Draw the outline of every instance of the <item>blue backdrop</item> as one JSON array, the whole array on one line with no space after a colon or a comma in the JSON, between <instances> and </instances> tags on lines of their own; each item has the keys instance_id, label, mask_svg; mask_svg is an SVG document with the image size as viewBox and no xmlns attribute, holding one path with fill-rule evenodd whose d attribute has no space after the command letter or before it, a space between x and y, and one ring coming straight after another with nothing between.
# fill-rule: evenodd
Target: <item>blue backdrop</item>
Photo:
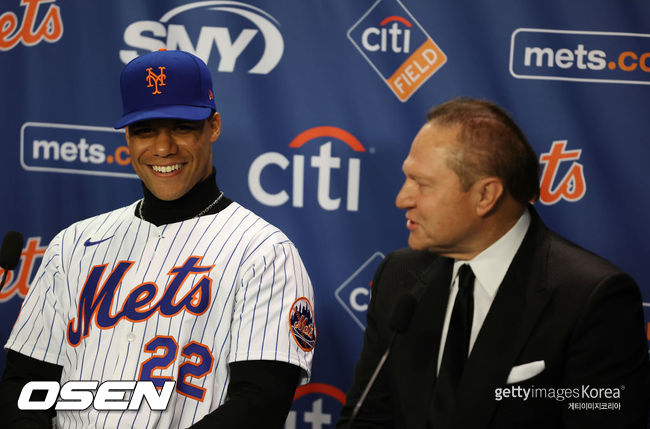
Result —
<instances>
[{"instance_id":1,"label":"blue backdrop","mask_svg":"<svg viewBox=\"0 0 650 429\"><path fill-rule=\"evenodd\" d=\"M579 244L613 261L636 279L644 295L646 320L650 320L650 235L646 226L650 211L647 173L650 127L650 3L643 1L592 0L523 2L516 0L469 1L395 0L176 1L4 0L0 8L0 179L3 191L0 231L19 230L27 236L21 262L0 295L0 342L4 344L47 244L59 230L73 222L129 203L141 197L141 187L130 166L122 132L111 129L121 112L118 75L125 62L142 53L162 48L191 51L205 60L213 74L217 106L222 116L223 134L214 147L218 183L226 194L283 229L299 248L314 285L318 337L311 384L299 390L286 428L332 428L352 377L352 370L360 349L372 274L384 255L407 244L404 214L393 205L402 181L401 164L428 108L459 95L491 99L512 113L542 160L542 201L536 205L547 225ZM0 351L0 371L4 366L4 351Z\"/></svg>"}]
</instances>

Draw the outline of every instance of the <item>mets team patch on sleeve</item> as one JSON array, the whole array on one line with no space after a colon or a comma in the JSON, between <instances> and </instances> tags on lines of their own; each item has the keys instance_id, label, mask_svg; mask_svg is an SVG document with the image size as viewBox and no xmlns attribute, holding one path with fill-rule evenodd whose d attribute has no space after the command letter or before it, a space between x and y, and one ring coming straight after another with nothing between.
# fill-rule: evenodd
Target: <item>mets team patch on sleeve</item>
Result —
<instances>
[{"instance_id":1,"label":"mets team patch on sleeve","mask_svg":"<svg viewBox=\"0 0 650 429\"><path fill-rule=\"evenodd\" d=\"M309 300L305 297L299 297L292 305L290 313L289 322L290 327L293 338L301 349L305 351L310 351L314 348L316 337L316 330L313 309Z\"/></svg>"}]
</instances>

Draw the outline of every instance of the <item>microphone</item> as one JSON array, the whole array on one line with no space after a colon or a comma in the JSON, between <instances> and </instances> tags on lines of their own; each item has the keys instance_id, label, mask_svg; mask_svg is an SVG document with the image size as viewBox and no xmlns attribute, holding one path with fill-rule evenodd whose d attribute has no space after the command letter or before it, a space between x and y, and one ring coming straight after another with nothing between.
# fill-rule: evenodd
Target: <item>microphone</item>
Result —
<instances>
[{"instance_id":1,"label":"microphone","mask_svg":"<svg viewBox=\"0 0 650 429\"><path fill-rule=\"evenodd\" d=\"M8 231L4 237L0 249L0 268L4 268L4 274L1 282L0 283L0 290L2 289L5 283L8 271L16 268L19 262L24 243L23 235L19 232L15 231Z\"/></svg>"},{"instance_id":2,"label":"microphone","mask_svg":"<svg viewBox=\"0 0 650 429\"><path fill-rule=\"evenodd\" d=\"M410 293L404 293L398 300L393 310L389 324L389 326L393 331L387 348L380 360L367 385L354 408L347 428L351 429L356 418L368 394L385 363L391 350L397 334L404 333L409 327L417 302L416 297Z\"/></svg>"}]
</instances>

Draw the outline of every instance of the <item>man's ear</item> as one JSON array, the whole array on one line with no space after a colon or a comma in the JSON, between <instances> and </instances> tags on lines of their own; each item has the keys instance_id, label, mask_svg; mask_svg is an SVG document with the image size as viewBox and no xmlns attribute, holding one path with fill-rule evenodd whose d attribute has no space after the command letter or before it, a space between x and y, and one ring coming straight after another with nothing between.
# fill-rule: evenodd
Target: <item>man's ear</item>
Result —
<instances>
[{"instance_id":1,"label":"man's ear","mask_svg":"<svg viewBox=\"0 0 650 429\"><path fill-rule=\"evenodd\" d=\"M472 191L475 197L477 215L482 217L490 213L497 205L504 194L504 187L502 181L496 177L486 177L481 179L480 179L472 185Z\"/></svg>"},{"instance_id":2,"label":"man's ear","mask_svg":"<svg viewBox=\"0 0 650 429\"><path fill-rule=\"evenodd\" d=\"M218 112L214 112L207 120L210 127L210 140L213 144L219 138L221 131L221 124L220 115Z\"/></svg>"}]
</instances>

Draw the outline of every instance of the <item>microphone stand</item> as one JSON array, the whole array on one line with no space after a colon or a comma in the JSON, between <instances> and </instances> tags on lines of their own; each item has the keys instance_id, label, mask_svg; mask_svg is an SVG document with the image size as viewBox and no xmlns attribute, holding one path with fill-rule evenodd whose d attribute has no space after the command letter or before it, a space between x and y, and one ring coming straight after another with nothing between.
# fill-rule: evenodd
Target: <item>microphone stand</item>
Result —
<instances>
[{"instance_id":1,"label":"microphone stand","mask_svg":"<svg viewBox=\"0 0 650 429\"><path fill-rule=\"evenodd\" d=\"M350 420L348 424L348 429L352 429L355 420L368 394L385 363L387 359L398 332L394 331L391 336L390 340L389 345L386 350L381 357L379 362L368 383L366 386L353 410Z\"/></svg>"},{"instance_id":2,"label":"microphone stand","mask_svg":"<svg viewBox=\"0 0 650 429\"><path fill-rule=\"evenodd\" d=\"M410 293L404 293L398 300L394 308L389 325L392 331L388 346L382 356L370 379L356 404L354 408L349 422L347 428L351 429L358 414L375 381L383 367L386 361L398 334L406 331L413 316L417 301L416 297Z\"/></svg>"}]
</instances>

